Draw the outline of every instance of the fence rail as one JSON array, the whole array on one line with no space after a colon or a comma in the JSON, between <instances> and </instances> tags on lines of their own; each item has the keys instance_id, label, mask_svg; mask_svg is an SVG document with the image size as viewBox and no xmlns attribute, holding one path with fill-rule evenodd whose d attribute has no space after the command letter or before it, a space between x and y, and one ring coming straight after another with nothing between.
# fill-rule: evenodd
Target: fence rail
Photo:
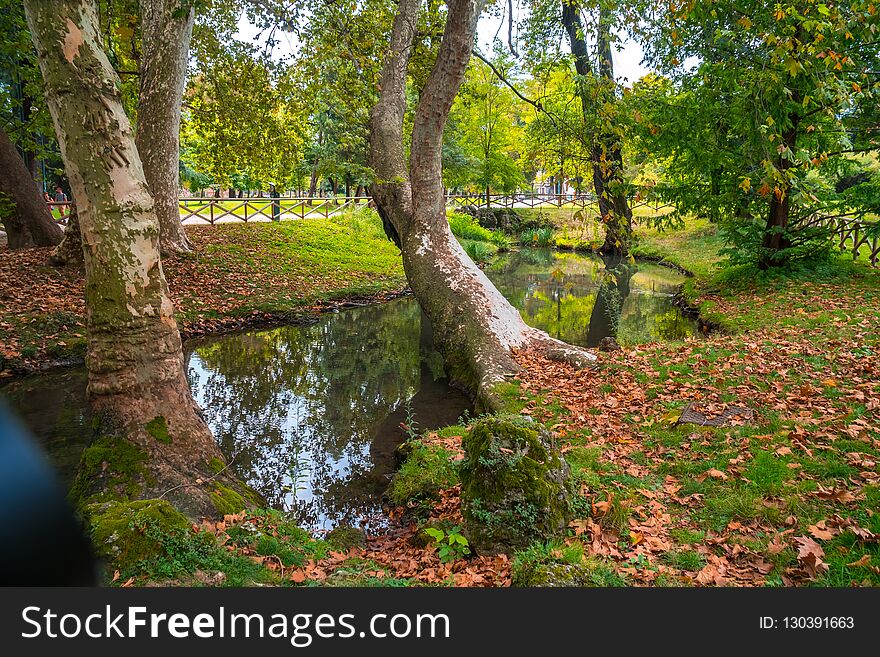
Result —
<instances>
[{"instance_id":1,"label":"fence rail","mask_svg":"<svg viewBox=\"0 0 880 657\"><path fill-rule=\"evenodd\" d=\"M861 221L855 217L859 213L851 213L847 214L818 216L817 214L797 224L801 227L814 227L823 228L835 237L837 245L842 251L849 251L855 260L862 256L862 250L867 247L866 255L872 267L877 267L880 260L880 234L875 223Z\"/></svg>"}]
</instances>

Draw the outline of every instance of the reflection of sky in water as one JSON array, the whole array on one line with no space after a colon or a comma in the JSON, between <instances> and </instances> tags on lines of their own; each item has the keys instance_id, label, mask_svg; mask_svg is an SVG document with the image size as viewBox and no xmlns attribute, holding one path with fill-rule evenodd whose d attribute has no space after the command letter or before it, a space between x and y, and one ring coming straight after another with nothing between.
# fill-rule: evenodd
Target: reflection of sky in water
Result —
<instances>
[{"instance_id":1,"label":"reflection of sky in water","mask_svg":"<svg viewBox=\"0 0 880 657\"><path fill-rule=\"evenodd\" d=\"M193 393L226 457L233 460L232 470L262 493L272 505L292 511L304 526L324 529L338 523L382 522L381 495L393 470L393 447L405 437L399 428L408 402L422 427L453 423L469 404L464 396L433 380L425 363L431 352L423 344L419 306L410 298L389 303L328 314L312 325L241 333L206 340L194 346L188 360L188 374Z\"/></svg>"}]
</instances>

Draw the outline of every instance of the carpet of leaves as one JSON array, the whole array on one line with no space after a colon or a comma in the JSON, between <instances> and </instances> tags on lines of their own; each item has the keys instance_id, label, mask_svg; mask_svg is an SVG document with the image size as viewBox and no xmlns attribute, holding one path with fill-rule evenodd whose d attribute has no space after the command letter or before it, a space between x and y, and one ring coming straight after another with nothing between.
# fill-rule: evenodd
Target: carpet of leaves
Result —
<instances>
[{"instance_id":1,"label":"carpet of leaves","mask_svg":"<svg viewBox=\"0 0 880 657\"><path fill-rule=\"evenodd\" d=\"M880 479L880 329L880 302L877 294L865 296L833 286L802 285L783 294L747 294L725 302L728 316L763 313L777 324L736 335L717 335L677 346L652 344L603 355L602 368L578 371L532 352L519 353L522 411L552 426L564 450L585 449L598 453L596 469L602 476L584 479L580 493L590 500L592 513L571 523L575 540L584 543L587 554L607 559L633 584L749 586L810 584L880 584L880 528L873 504ZM748 406L756 412L754 423L740 421L720 429L674 423L687 404L713 418L730 405ZM616 500L628 508L627 527L611 529L603 520ZM676 563L675 554L692 553L691 570ZM827 579L833 550L835 579Z\"/></svg>"}]
</instances>

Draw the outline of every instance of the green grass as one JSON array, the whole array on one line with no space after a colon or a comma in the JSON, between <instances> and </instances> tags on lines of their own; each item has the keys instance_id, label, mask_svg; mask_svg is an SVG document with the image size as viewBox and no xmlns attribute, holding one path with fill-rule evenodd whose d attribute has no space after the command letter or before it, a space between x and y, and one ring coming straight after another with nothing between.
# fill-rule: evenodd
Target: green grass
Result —
<instances>
[{"instance_id":1,"label":"green grass","mask_svg":"<svg viewBox=\"0 0 880 657\"><path fill-rule=\"evenodd\" d=\"M184 330L200 327L205 321L220 322L280 315L294 319L316 305L337 299L369 295L403 289L407 285L398 249L386 237L376 211L363 208L334 217L266 223L228 223L211 226L188 226L187 232L196 249L192 254L164 259L163 266L176 305L176 317ZM9 348L0 352L0 371L27 363L33 364L53 358L82 357L85 352L85 320L82 314L82 275L41 264L29 267L30 276L18 283L22 288L15 302L0 303L0 342ZM2 257L11 261L31 257L27 252L3 252Z\"/></svg>"}]
</instances>

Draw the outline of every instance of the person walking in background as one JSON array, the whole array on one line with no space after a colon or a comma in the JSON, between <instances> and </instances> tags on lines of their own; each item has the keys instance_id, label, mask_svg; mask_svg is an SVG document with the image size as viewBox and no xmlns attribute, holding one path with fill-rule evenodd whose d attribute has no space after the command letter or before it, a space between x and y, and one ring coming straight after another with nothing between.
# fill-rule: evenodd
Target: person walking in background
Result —
<instances>
[{"instance_id":1,"label":"person walking in background","mask_svg":"<svg viewBox=\"0 0 880 657\"><path fill-rule=\"evenodd\" d=\"M60 185L56 185L55 192L54 201L57 203L65 203L69 201L67 196Z\"/></svg>"}]
</instances>

